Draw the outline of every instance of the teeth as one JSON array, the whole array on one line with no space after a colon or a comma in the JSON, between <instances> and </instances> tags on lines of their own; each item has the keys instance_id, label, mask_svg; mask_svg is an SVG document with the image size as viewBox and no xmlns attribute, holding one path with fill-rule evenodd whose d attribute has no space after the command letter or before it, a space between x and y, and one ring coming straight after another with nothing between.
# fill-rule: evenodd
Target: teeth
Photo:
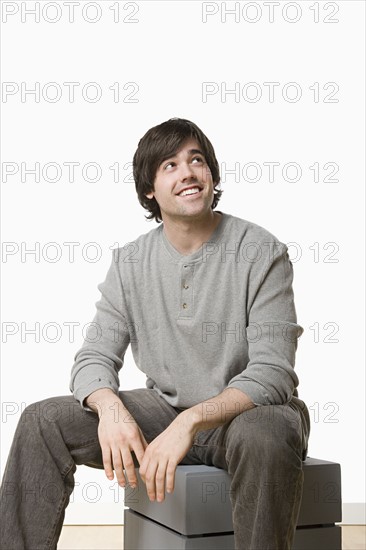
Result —
<instances>
[{"instance_id":1,"label":"teeth","mask_svg":"<svg viewBox=\"0 0 366 550\"><path fill-rule=\"evenodd\" d=\"M180 196L184 196L192 194L195 194L199 192L200 190L200 189L196 187L196 188L187 189L183 191L178 195Z\"/></svg>"}]
</instances>

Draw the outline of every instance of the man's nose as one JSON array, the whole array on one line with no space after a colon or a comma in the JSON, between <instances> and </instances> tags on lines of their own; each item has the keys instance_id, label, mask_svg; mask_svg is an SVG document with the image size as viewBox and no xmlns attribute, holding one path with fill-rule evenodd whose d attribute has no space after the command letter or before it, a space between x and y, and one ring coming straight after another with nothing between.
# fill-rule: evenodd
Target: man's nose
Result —
<instances>
[{"instance_id":1,"label":"man's nose","mask_svg":"<svg viewBox=\"0 0 366 550\"><path fill-rule=\"evenodd\" d=\"M180 167L180 177L181 181L184 181L192 179L196 179L196 176L194 171L192 167L189 163L182 163Z\"/></svg>"}]
</instances>

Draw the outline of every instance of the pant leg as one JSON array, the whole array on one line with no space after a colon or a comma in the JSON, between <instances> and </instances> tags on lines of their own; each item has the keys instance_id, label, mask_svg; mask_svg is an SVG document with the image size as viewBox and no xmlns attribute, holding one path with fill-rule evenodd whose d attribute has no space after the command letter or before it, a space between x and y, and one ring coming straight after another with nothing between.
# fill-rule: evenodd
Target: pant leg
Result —
<instances>
[{"instance_id":1,"label":"pant leg","mask_svg":"<svg viewBox=\"0 0 366 550\"><path fill-rule=\"evenodd\" d=\"M103 469L102 455L97 432L99 420L96 413L83 410L73 396L60 396L46 399L28 406L22 413L15 433L4 473L0 497L0 515L1 519L0 546L1 550L52 550L56 548L64 520L65 510L74 487L74 474L77 466L82 464ZM148 443L166 428L178 414L177 410L169 404L152 389L143 388L119 393L120 397L140 427ZM184 463L194 463L188 457ZM137 460L133 453L136 466Z\"/></svg>"},{"instance_id":2,"label":"pant leg","mask_svg":"<svg viewBox=\"0 0 366 550\"><path fill-rule=\"evenodd\" d=\"M301 502L303 483L302 461L306 458L310 424L309 415L305 404L300 399L294 398L289 404L283 405L257 407L241 414L224 426L198 433L193 448L196 455L203 463L225 469L232 478L230 496L232 506L235 546L236 550L291 550L293 542Z\"/></svg>"}]
</instances>

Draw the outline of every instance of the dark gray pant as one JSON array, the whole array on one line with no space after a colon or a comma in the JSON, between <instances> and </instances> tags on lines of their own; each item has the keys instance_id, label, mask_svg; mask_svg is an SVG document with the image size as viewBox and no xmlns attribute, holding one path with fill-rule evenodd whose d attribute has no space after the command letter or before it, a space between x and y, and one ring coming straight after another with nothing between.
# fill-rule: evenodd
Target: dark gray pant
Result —
<instances>
[{"instance_id":1,"label":"dark gray pant","mask_svg":"<svg viewBox=\"0 0 366 550\"><path fill-rule=\"evenodd\" d=\"M230 497L232 505L236 549L244 550L291 550L301 500L303 480L302 463L306 456L310 424L308 411L303 401L293 398L289 404L258 407L241 414L225 425L198 433L192 447L180 464L211 464L228 471L232 478ZM9 455L1 488L1 550L48 550L56 548L69 498L73 490L76 465L86 465L103 469L101 451L97 435L98 419L96 413L84 411L72 396L60 396L43 400L27 407L20 418ZM171 423L180 411L170 405L152 389L144 388L120 392L121 399L137 422L149 443Z\"/></svg>"}]
</instances>

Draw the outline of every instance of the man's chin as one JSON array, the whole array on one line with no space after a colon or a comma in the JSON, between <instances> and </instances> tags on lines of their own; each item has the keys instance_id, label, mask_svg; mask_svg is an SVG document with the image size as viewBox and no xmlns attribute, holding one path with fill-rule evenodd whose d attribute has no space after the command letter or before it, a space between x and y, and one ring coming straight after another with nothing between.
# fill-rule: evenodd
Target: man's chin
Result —
<instances>
[{"instance_id":1,"label":"man's chin","mask_svg":"<svg viewBox=\"0 0 366 550\"><path fill-rule=\"evenodd\" d=\"M176 221L188 221L190 220L195 221L204 220L206 217L208 222L214 217L214 213L211 206L206 207L196 208L185 208L178 211L174 213L171 212L167 213L162 213L162 218L163 222Z\"/></svg>"}]
</instances>

